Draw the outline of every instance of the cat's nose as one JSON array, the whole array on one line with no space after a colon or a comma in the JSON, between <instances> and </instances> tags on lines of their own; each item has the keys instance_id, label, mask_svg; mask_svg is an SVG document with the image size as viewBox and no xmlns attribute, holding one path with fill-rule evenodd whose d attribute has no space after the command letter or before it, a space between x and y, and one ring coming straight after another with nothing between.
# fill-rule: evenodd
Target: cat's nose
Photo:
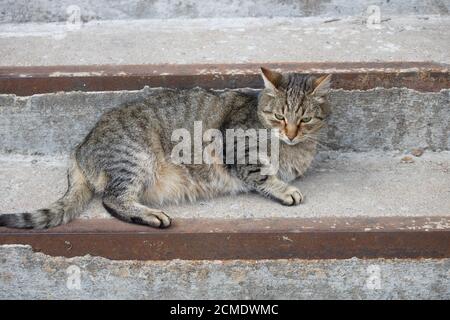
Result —
<instances>
[{"instance_id":1,"label":"cat's nose","mask_svg":"<svg viewBox=\"0 0 450 320\"><path fill-rule=\"evenodd\" d=\"M287 124L285 134L286 132L286 136L291 140L293 140L297 135L298 127L295 125L291 124Z\"/></svg>"}]
</instances>

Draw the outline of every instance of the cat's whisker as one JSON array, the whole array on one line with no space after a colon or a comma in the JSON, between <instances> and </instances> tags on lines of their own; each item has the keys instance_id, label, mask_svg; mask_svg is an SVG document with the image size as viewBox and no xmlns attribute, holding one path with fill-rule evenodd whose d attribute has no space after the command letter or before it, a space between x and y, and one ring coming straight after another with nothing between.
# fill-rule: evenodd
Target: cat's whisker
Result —
<instances>
[{"instance_id":1,"label":"cat's whisker","mask_svg":"<svg viewBox=\"0 0 450 320\"><path fill-rule=\"evenodd\" d=\"M332 150L332 148L321 141L315 137L311 136L305 136L305 139L308 141L314 142L315 143L321 147L327 150Z\"/></svg>"}]
</instances>

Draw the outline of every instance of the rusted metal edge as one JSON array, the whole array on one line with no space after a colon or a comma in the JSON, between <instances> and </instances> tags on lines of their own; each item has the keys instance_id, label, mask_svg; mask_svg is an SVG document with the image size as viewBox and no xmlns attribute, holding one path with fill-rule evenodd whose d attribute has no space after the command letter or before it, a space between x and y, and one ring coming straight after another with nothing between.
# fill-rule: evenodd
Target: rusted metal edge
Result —
<instances>
[{"instance_id":1,"label":"rusted metal edge","mask_svg":"<svg viewBox=\"0 0 450 320\"><path fill-rule=\"evenodd\" d=\"M114 219L77 220L67 225L49 230L36 230L28 231L0 228L0 244L18 244L31 245L34 251L40 252L53 256L73 257L86 255L99 256L115 260L164 260L175 259L198 260L263 259L345 259L354 257L363 258L450 258L450 217L416 217L412 218L398 217L384 218L342 218L308 219L296 218L274 219L178 219L170 229L161 230L123 223Z\"/></svg>"},{"instance_id":2,"label":"rusted metal edge","mask_svg":"<svg viewBox=\"0 0 450 320\"><path fill-rule=\"evenodd\" d=\"M281 71L287 71L317 74L331 73L334 75L333 88L340 88L348 90L366 90L377 87L389 88L394 87L405 87L426 92L436 92L450 87L449 65L430 62L344 63L326 63L278 63L220 64L216 65L206 64L176 65L172 64L150 65L102 65L80 66L44 66L22 67L0 67L0 93L24 96L41 93L64 91L97 91L136 90L141 89L145 86L156 87L189 88L197 86L216 89L249 87L254 88L262 88L262 82L258 71L261 65Z\"/></svg>"}]
</instances>

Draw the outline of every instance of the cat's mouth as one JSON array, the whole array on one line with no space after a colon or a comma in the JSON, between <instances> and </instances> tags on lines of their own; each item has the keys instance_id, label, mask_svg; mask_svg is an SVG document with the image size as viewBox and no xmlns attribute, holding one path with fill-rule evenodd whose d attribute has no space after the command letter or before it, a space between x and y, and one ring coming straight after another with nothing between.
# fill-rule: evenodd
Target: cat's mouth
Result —
<instances>
[{"instance_id":1,"label":"cat's mouth","mask_svg":"<svg viewBox=\"0 0 450 320\"><path fill-rule=\"evenodd\" d=\"M285 143L289 145L295 145L299 143L301 141L298 139L294 139L293 141L286 138L281 138L281 140Z\"/></svg>"},{"instance_id":2,"label":"cat's mouth","mask_svg":"<svg viewBox=\"0 0 450 320\"><path fill-rule=\"evenodd\" d=\"M288 145L291 146L293 146L297 144L302 141L302 139L297 137L294 138L294 140L292 140L285 136L279 134L278 137L278 139L282 141Z\"/></svg>"},{"instance_id":3,"label":"cat's mouth","mask_svg":"<svg viewBox=\"0 0 450 320\"><path fill-rule=\"evenodd\" d=\"M283 133L278 130L276 130L275 133L275 137L277 138L281 141L288 145L293 146L304 142L311 141L311 136L308 134L301 134L297 136L292 140L290 139Z\"/></svg>"},{"instance_id":4,"label":"cat's mouth","mask_svg":"<svg viewBox=\"0 0 450 320\"><path fill-rule=\"evenodd\" d=\"M276 132L275 136L280 140L288 145L295 145L302 141L302 139L297 137L294 138L294 140L291 140L282 134L281 134L278 132L280 131Z\"/></svg>"}]
</instances>

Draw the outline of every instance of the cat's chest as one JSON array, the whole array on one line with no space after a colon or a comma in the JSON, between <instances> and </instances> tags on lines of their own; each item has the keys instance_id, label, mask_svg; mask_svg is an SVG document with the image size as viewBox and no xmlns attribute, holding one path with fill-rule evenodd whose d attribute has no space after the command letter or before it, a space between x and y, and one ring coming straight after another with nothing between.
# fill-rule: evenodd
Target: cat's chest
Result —
<instances>
[{"instance_id":1,"label":"cat's chest","mask_svg":"<svg viewBox=\"0 0 450 320\"><path fill-rule=\"evenodd\" d=\"M314 158L316 152L314 147L308 146L305 148L298 147L296 148L290 148L281 149L280 156L279 164L278 177L285 182L289 182L303 175L309 167Z\"/></svg>"}]
</instances>

